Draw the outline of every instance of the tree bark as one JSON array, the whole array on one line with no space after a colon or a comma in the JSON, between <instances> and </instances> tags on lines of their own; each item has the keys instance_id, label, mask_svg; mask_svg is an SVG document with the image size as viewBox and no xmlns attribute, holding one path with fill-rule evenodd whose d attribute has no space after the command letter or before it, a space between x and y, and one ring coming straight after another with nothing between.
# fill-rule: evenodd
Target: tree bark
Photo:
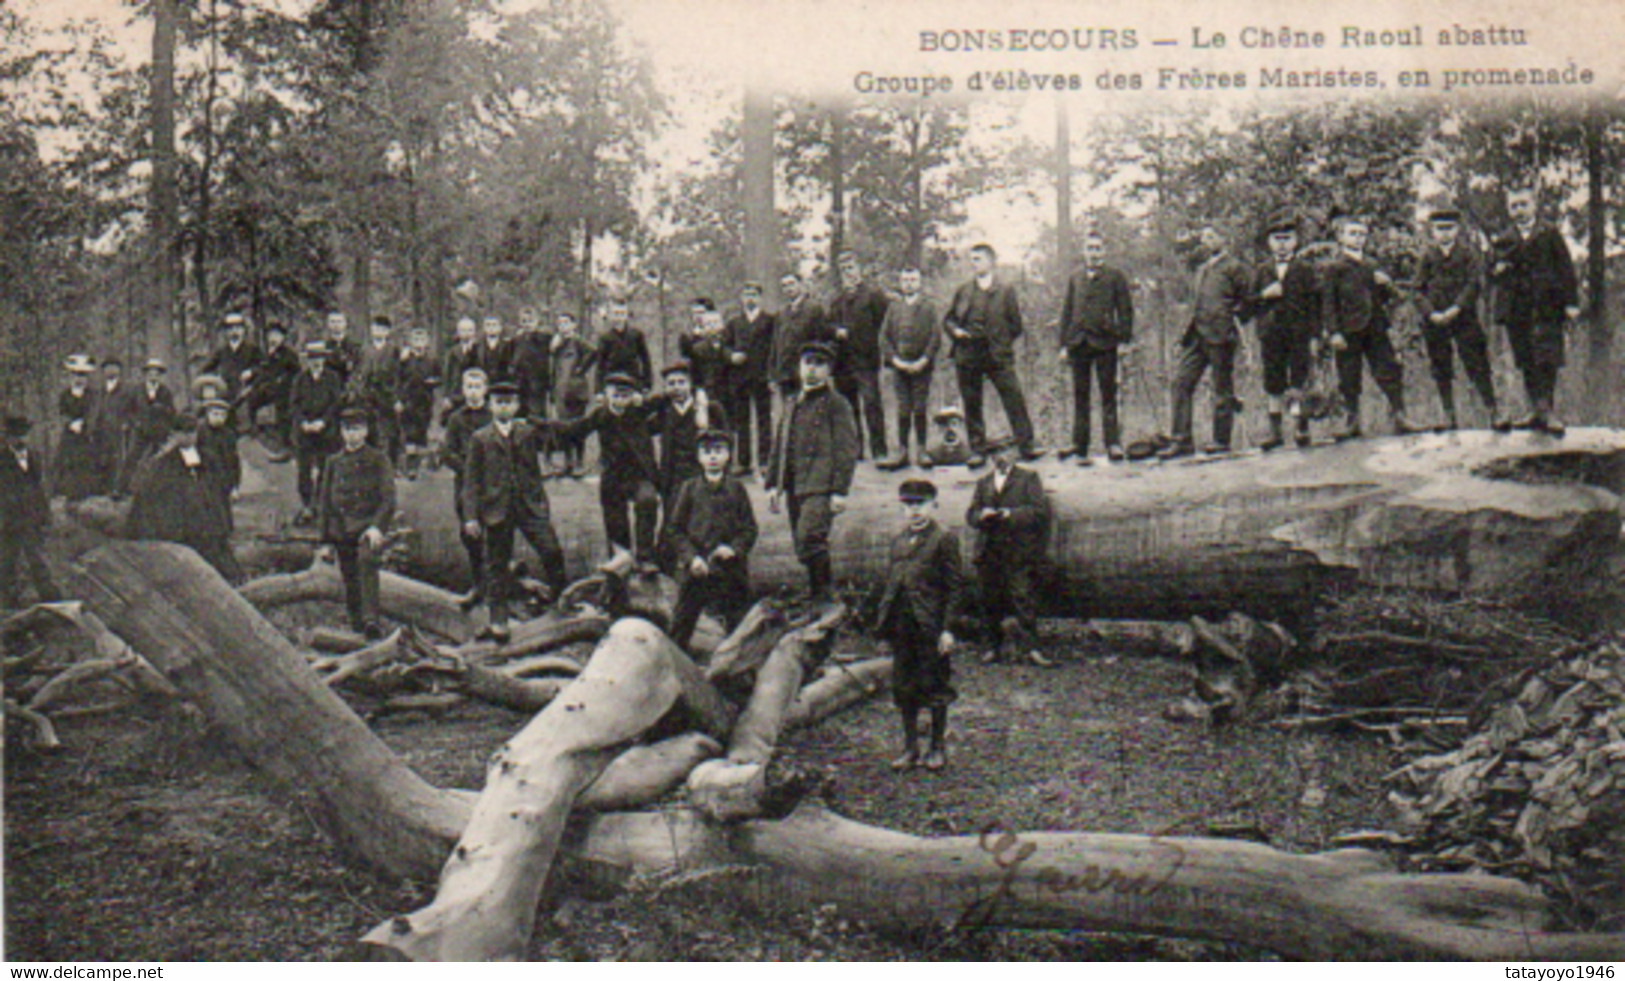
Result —
<instances>
[{"instance_id":1,"label":"tree bark","mask_svg":"<svg viewBox=\"0 0 1625 981\"><path fill-rule=\"evenodd\" d=\"M735 889L736 902L765 896L788 905L837 903L876 926L985 925L1159 933L1238 941L1298 958L1620 959L1625 956L1625 936L1553 933L1542 928L1547 906L1535 888L1489 875L1400 875L1369 851L1296 856L1258 845L1227 840L988 831L978 836L925 839L868 826L805 805L785 819L716 824L687 809L582 816L557 842L574 875L614 883L639 875L750 870ZM435 789L420 781L303 663L296 651L210 568L187 549L154 543L113 543L86 555L64 576L69 589L198 705L253 765L273 775L347 854L375 867L410 876L432 876L470 823L473 807L469 794ZM554 784L580 793L580 808L641 806L662 777L684 772L716 747L705 735L693 735L627 752L589 787L572 777ZM675 676L649 670L642 655L611 671L605 662L596 677L638 678L641 692L603 724L588 723L578 735L537 733L537 741L597 762L605 745L624 742L657 702L675 702L681 687ZM616 701L557 699L555 715L581 703L588 719ZM611 793L635 792L642 801L615 801Z\"/></svg>"},{"instance_id":2,"label":"tree bark","mask_svg":"<svg viewBox=\"0 0 1625 981\"><path fill-rule=\"evenodd\" d=\"M156 298L147 332L148 353L165 361L184 389L190 368L180 360L185 356L184 336L178 324L180 280L178 245L179 213L179 193L177 171L175 107L175 54L179 13L175 0L154 0L152 5L153 33L151 93L152 174L150 192L152 235L151 242Z\"/></svg>"},{"instance_id":3,"label":"tree bark","mask_svg":"<svg viewBox=\"0 0 1625 981\"><path fill-rule=\"evenodd\" d=\"M1538 434L1478 432L1359 440L1305 451L1081 470L1045 460L1036 464L1056 512L1043 605L1053 615L1172 620L1241 610L1271 620L1289 619L1334 583L1463 593L1499 591L1541 573L1583 573L1583 561L1618 540L1618 494L1625 489L1625 430L1573 429L1561 442ZM838 579L871 583L883 575L895 523L896 478L863 465L831 538ZM437 473L398 485L402 509L416 533L407 544L407 565L417 576L460 586L469 580L455 528L449 473ZM582 576L607 554L596 491L578 482L556 482L550 485L554 519L572 576ZM752 587L760 592L804 582L785 518L769 514L760 484L747 483L762 531L751 557ZM978 473L960 468L937 468L941 519L960 534L968 556L972 539L962 520ZM291 473L274 475L292 501Z\"/></svg>"},{"instance_id":4,"label":"tree bark","mask_svg":"<svg viewBox=\"0 0 1625 981\"><path fill-rule=\"evenodd\" d=\"M773 97L759 67L753 66L752 77L748 79L744 100L742 136L742 200L745 218L744 239L744 260L747 279L762 285L769 307L776 307L778 302L776 264L779 249L778 216L774 204L774 118Z\"/></svg>"},{"instance_id":5,"label":"tree bark","mask_svg":"<svg viewBox=\"0 0 1625 981\"><path fill-rule=\"evenodd\" d=\"M472 621L457 604L457 596L445 590L387 571L381 577L379 598L382 611L390 617L406 622L451 641L461 643L470 641L473 635ZM299 602L317 601L344 602L343 581L335 564L317 561L304 571L260 577L243 584L238 590L245 600L262 610Z\"/></svg>"}]
</instances>

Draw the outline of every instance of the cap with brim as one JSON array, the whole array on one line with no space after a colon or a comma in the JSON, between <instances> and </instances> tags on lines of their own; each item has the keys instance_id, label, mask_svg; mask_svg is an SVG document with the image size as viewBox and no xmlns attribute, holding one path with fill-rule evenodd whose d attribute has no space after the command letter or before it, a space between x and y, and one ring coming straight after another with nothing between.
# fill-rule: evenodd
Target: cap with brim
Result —
<instances>
[{"instance_id":1,"label":"cap with brim","mask_svg":"<svg viewBox=\"0 0 1625 981\"><path fill-rule=\"evenodd\" d=\"M341 410L339 417L341 425L346 423L355 424L370 425L371 418L370 413L365 407L357 406L347 406Z\"/></svg>"},{"instance_id":2,"label":"cap with brim","mask_svg":"<svg viewBox=\"0 0 1625 981\"><path fill-rule=\"evenodd\" d=\"M1297 233L1299 229L1299 219L1295 212L1283 211L1272 215L1266 225L1265 234L1270 235L1285 232Z\"/></svg>"},{"instance_id":3,"label":"cap with brim","mask_svg":"<svg viewBox=\"0 0 1625 981\"><path fill-rule=\"evenodd\" d=\"M496 382L490 386L489 393L492 397L499 397L508 396L517 397L520 393L520 387L516 382L509 380L502 380Z\"/></svg>"},{"instance_id":4,"label":"cap with brim","mask_svg":"<svg viewBox=\"0 0 1625 981\"><path fill-rule=\"evenodd\" d=\"M240 314L228 314L222 320L220 324L220 329L228 329L232 327L247 327L246 319Z\"/></svg>"},{"instance_id":5,"label":"cap with brim","mask_svg":"<svg viewBox=\"0 0 1625 981\"><path fill-rule=\"evenodd\" d=\"M143 370L150 371L167 372L167 365L161 360L157 358L149 358L143 365Z\"/></svg>"},{"instance_id":6,"label":"cap with brim","mask_svg":"<svg viewBox=\"0 0 1625 981\"><path fill-rule=\"evenodd\" d=\"M690 362L684 359L677 359L667 364L662 371L662 378L674 374L684 374L692 376L692 366Z\"/></svg>"},{"instance_id":7,"label":"cap with brim","mask_svg":"<svg viewBox=\"0 0 1625 981\"><path fill-rule=\"evenodd\" d=\"M25 437L30 433L32 426L31 422L26 417L13 415L5 417L4 424L4 430L6 435L11 438Z\"/></svg>"},{"instance_id":8,"label":"cap with brim","mask_svg":"<svg viewBox=\"0 0 1625 981\"><path fill-rule=\"evenodd\" d=\"M607 375L604 379L604 385L607 387L618 387L634 389L638 387L636 380L631 376L627 374L618 372Z\"/></svg>"},{"instance_id":9,"label":"cap with brim","mask_svg":"<svg viewBox=\"0 0 1625 981\"><path fill-rule=\"evenodd\" d=\"M824 341L810 341L803 344L800 349L799 354L802 359L813 358L832 363L836 358L836 352L834 346Z\"/></svg>"},{"instance_id":10,"label":"cap with brim","mask_svg":"<svg viewBox=\"0 0 1625 981\"><path fill-rule=\"evenodd\" d=\"M324 358L328 356L329 350L327 342L319 340L314 340L306 342L302 350L304 356L312 358Z\"/></svg>"},{"instance_id":11,"label":"cap with brim","mask_svg":"<svg viewBox=\"0 0 1625 981\"><path fill-rule=\"evenodd\" d=\"M1441 223L1446 222L1460 222L1461 218L1461 212L1458 208L1450 207L1440 207L1431 211L1429 215L1429 221Z\"/></svg>"},{"instance_id":12,"label":"cap with brim","mask_svg":"<svg viewBox=\"0 0 1625 981\"><path fill-rule=\"evenodd\" d=\"M919 503L936 499L939 491L931 481L920 479L911 479L903 482L899 488L899 500L908 503Z\"/></svg>"},{"instance_id":13,"label":"cap with brim","mask_svg":"<svg viewBox=\"0 0 1625 981\"><path fill-rule=\"evenodd\" d=\"M73 354L66 359L65 367L68 372L78 374L87 374L92 373L96 370L95 365L88 355L82 354Z\"/></svg>"},{"instance_id":14,"label":"cap with brim","mask_svg":"<svg viewBox=\"0 0 1625 981\"><path fill-rule=\"evenodd\" d=\"M1002 435L988 439L983 448L984 452L991 453L1013 448L1019 444L1014 435Z\"/></svg>"},{"instance_id":15,"label":"cap with brim","mask_svg":"<svg viewBox=\"0 0 1625 981\"><path fill-rule=\"evenodd\" d=\"M219 398L209 398L201 401L201 408L205 411L216 408L229 411L231 407L230 403L223 399Z\"/></svg>"},{"instance_id":16,"label":"cap with brim","mask_svg":"<svg viewBox=\"0 0 1625 981\"><path fill-rule=\"evenodd\" d=\"M939 420L963 417L963 411L957 406L945 406L937 411L933 418Z\"/></svg>"},{"instance_id":17,"label":"cap with brim","mask_svg":"<svg viewBox=\"0 0 1625 981\"><path fill-rule=\"evenodd\" d=\"M749 292L753 292L761 295L764 291L762 284L754 281L748 281L742 286L741 293Z\"/></svg>"},{"instance_id":18,"label":"cap with brim","mask_svg":"<svg viewBox=\"0 0 1625 981\"><path fill-rule=\"evenodd\" d=\"M730 450L734 447L736 440L735 434L728 430L707 428L699 431L696 436L696 445L702 448L708 445L726 445Z\"/></svg>"},{"instance_id":19,"label":"cap with brim","mask_svg":"<svg viewBox=\"0 0 1625 981\"><path fill-rule=\"evenodd\" d=\"M276 333L286 336L287 332L286 326L279 322L272 322L267 325L264 330L266 334Z\"/></svg>"},{"instance_id":20,"label":"cap with brim","mask_svg":"<svg viewBox=\"0 0 1625 981\"><path fill-rule=\"evenodd\" d=\"M193 380L192 389L194 396L200 399L208 399L217 397L226 392L228 387L224 378L216 374L205 374L197 377Z\"/></svg>"}]
</instances>

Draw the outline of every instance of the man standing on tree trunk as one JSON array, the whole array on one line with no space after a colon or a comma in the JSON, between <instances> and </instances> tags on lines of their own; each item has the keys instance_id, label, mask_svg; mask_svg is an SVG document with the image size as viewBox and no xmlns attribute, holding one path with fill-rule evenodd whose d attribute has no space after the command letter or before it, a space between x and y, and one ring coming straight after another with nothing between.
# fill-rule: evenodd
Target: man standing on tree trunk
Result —
<instances>
[{"instance_id":1,"label":"man standing on tree trunk","mask_svg":"<svg viewBox=\"0 0 1625 981\"><path fill-rule=\"evenodd\" d=\"M728 418L734 422L738 439L736 458L738 473L747 474L757 465L765 466L770 455L773 435L772 416L772 377L776 322L775 316L761 307L762 289L758 283L746 283L741 291L741 313L728 322L726 333L733 380L732 403L726 406ZM752 433L754 415L754 438Z\"/></svg>"},{"instance_id":2,"label":"man standing on tree trunk","mask_svg":"<svg viewBox=\"0 0 1625 981\"><path fill-rule=\"evenodd\" d=\"M989 645L983 656L983 663L999 662L1007 645L1025 653L1034 665L1049 667L1054 663L1039 650L1037 627L1037 574L1046 558L1052 517L1051 508L1037 473L1016 466L1015 440L1003 437L989 443L995 469L977 482L967 514L967 524L978 532L975 559Z\"/></svg>"},{"instance_id":3,"label":"man standing on tree trunk","mask_svg":"<svg viewBox=\"0 0 1625 981\"><path fill-rule=\"evenodd\" d=\"M828 342L814 341L803 345L800 361L801 392L785 404L766 482L771 512L778 513L787 505L798 560L808 569L811 598L815 602L827 602L833 597L833 572L829 538L835 516L844 511L858 456L858 431L851 406L830 384L836 352Z\"/></svg>"},{"instance_id":4,"label":"man standing on tree trunk","mask_svg":"<svg viewBox=\"0 0 1625 981\"><path fill-rule=\"evenodd\" d=\"M1130 287L1126 275L1105 263L1106 248L1104 237L1099 231L1090 231L1083 240L1084 267L1069 278L1060 324L1061 336L1060 362L1071 366L1074 404L1073 438L1071 447L1060 454L1061 460L1076 455L1080 466L1090 465L1091 407L1091 380L1099 382L1103 438L1110 461L1122 461L1124 457L1118 411L1118 375L1119 349L1131 343L1134 313Z\"/></svg>"},{"instance_id":5,"label":"man standing on tree trunk","mask_svg":"<svg viewBox=\"0 0 1625 981\"><path fill-rule=\"evenodd\" d=\"M1461 213L1453 208L1434 209L1428 220L1432 242L1423 255L1418 273L1416 299L1431 370L1446 418L1440 430L1455 430L1459 423L1454 391L1455 357L1459 353L1466 376L1478 393L1498 430L1506 428L1498 410L1487 338L1480 321L1478 306L1484 271L1479 251L1461 237Z\"/></svg>"},{"instance_id":6,"label":"man standing on tree trunk","mask_svg":"<svg viewBox=\"0 0 1625 981\"><path fill-rule=\"evenodd\" d=\"M1370 225L1366 219L1352 216L1343 219L1337 235L1343 253L1326 268L1323 320L1336 361L1340 392L1344 405L1345 423L1334 437L1341 441L1361 436L1361 400L1364 370L1368 364L1374 380L1388 401L1395 431L1403 435L1414 431L1407 420L1402 365L1390 340L1389 304L1397 293L1392 277L1366 254Z\"/></svg>"},{"instance_id":7,"label":"man standing on tree trunk","mask_svg":"<svg viewBox=\"0 0 1625 981\"><path fill-rule=\"evenodd\" d=\"M877 462L885 460L887 455L885 425L879 382L881 364L879 335L887 312L888 300L883 291L864 280L862 268L854 252L842 251L837 258L841 289L830 305L829 319L837 345L836 385L838 390L857 412L867 433L869 451ZM863 459L863 444L860 438L859 451Z\"/></svg>"},{"instance_id":8,"label":"man standing on tree trunk","mask_svg":"<svg viewBox=\"0 0 1625 981\"><path fill-rule=\"evenodd\" d=\"M1559 372L1565 361L1565 328L1579 317L1578 283L1572 259L1560 232L1555 227L1538 222L1538 203L1535 188L1516 188L1506 194L1507 209L1515 227L1492 272L1506 299L1505 327L1515 361L1524 382L1532 413L1514 425L1561 436L1566 428L1554 411Z\"/></svg>"},{"instance_id":9,"label":"man standing on tree trunk","mask_svg":"<svg viewBox=\"0 0 1625 981\"><path fill-rule=\"evenodd\" d=\"M1227 249L1225 239L1216 226L1210 224L1200 229L1200 247L1208 255L1196 272L1190 320L1182 337L1180 357L1173 382L1173 417L1171 443L1158 454L1166 460L1194 453L1194 395L1203 375L1211 368L1213 373L1213 439L1204 449L1212 454L1230 451L1237 402L1234 392L1235 355L1240 342L1238 321L1244 316L1249 300L1249 277L1245 268Z\"/></svg>"},{"instance_id":10,"label":"man standing on tree trunk","mask_svg":"<svg viewBox=\"0 0 1625 981\"><path fill-rule=\"evenodd\" d=\"M321 538L337 553L350 627L372 641L384 636L379 604L381 554L395 510L394 467L382 448L368 443L369 411L363 406L350 406L340 413L342 448L324 465L319 500Z\"/></svg>"},{"instance_id":11,"label":"man standing on tree trunk","mask_svg":"<svg viewBox=\"0 0 1625 981\"><path fill-rule=\"evenodd\" d=\"M952 341L951 352L967 420L973 455L969 464L974 467L985 462L986 427L983 409L983 384L990 381L999 396L1023 460L1035 460L1044 454L1037 446L1015 365L1015 343L1023 334L1023 320L1015 288L996 279L996 252L986 243L974 245L969 253L975 277L957 290L944 317L944 327Z\"/></svg>"}]
</instances>

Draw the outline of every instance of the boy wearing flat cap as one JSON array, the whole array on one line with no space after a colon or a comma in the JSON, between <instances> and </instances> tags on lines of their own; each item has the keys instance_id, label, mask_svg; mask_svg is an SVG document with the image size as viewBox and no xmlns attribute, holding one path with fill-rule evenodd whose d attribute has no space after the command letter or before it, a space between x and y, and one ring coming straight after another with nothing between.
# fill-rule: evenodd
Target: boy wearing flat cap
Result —
<instances>
[{"instance_id":1,"label":"boy wearing flat cap","mask_svg":"<svg viewBox=\"0 0 1625 981\"><path fill-rule=\"evenodd\" d=\"M640 571L649 572L655 569L655 537L659 520L661 497L659 491L661 476L653 442L653 406L642 404L635 376L612 372L604 378L604 399L576 421L545 423L546 429L567 441L578 441L591 433L598 433L600 452L600 498L606 535L612 548L618 546L634 553Z\"/></svg>"},{"instance_id":2,"label":"boy wearing flat cap","mask_svg":"<svg viewBox=\"0 0 1625 981\"><path fill-rule=\"evenodd\" d=\"M1299 255L1299 228L1296 214L1282 211L1271 218L1265 231L1269 257L1254 268L1247 316L1253 320L1260 346L1270 432L1260 448L1266 452L1285 445L1284 415L1293 418L1295 444L1303 448L1311 442L1309 418L1302 412L1302 398L1308 384L1311 364L1311 341L1318 335L1321 304L1317 277L1311 264Z\"/></svg>"},{"instance_id":3,"label":"boy wearing flat cap","mask_svg":"<svg viewBox=\"0 0 1625 981\"><path fill-rule=\"evenodd\" d=\"M344 381L327 363L331 353L326 341L314 340L304 346L304 367L292 383L289 396L289 411L294 437L298 489L302 507L297 523L307 524L314 520L322 464L340 448L339 415L344 392Z\"/></svg>"},{"instance_id":4,"label":"boy wearing flat cap","mask_svg":"<svg viewBox=\"0 0 1625 981\"><path fill-rule=\"evenodd\" d=\"M666 520L665 533L679 587L670 635L679 646L686 648L702 612L715 610L729 631L739 623L751 603L747 557L757 538L758 528L752 505L741 482L729 473L734 443L734 434L723 430L705 429L696 434L698 475L685 480L676 492Z\"/></svg>"},{"instance_id":5,"label":"boy wearing flat cap","mask_svg":"<svg viewBox=\"0 0 1625 981\"><path fill-rule=\"evenodd\" d=\"M808 570L812 601L825 602L832 597L833 581L830 536L834 518L844 510L859 453L858 430L851 404L832 388L831 379L836 352L829 342L813 341L802 345L799 365L800 391L785 407L765 484L774 514L787 505L797 557Z\"/></svg>"},{"instance_id":6,"label":"boy wearing flat cap","mask_svg":"<svg viewBox=\"0 0 1625 981\"><path fill-rule=\"evenodd\" d=\"M1479 317L1478 305L1485 273L1483 258L1475 247L1461 236L1461 213L1456 208L1442 207L1431 212L1428 223L1431 242L1420 262L1415 298L1422 321L1422 333L1445 418L1441 431L1455 430L1459 423L1454 391L1455 359L1458 354L1468 381L1474 387L1494 423L1504 423L1498 412L1487 338Z\"/></svg>"},{"instance_id":7,"label":"boy wearing flat cap","mask_svg":"<svg viewBox=\"0 0 1625 981\"><path fill-rule=\"evenodd\" d=\"M702 429L721 430L728 426L721 406L704 391L694 387L694 371L689 362L678 359L663 370L664 393L650 398L648 405L651 415L652 431L659 437L660 489L663 501L668 508L682 484L700 473L697 436Z\"/></svg>"},{"instance_id":8,"label":"boy wearing flat cap","mask_svg":"<svg viewBox=\"0 0 1625 981\"><path fill-rule=\"evenodd\" d=\"M1037 589L1036 574L1046 556L1052 519L1051 507L1038 474L1016 465L1016 442L1008 437L992 441L988 446L995 465L992 472L978 480L967 514L967 524L978 532L975 559L990 644L983 658L984 664L998 661L1007 642L1027 651L1027 659L1043 668L1053 664L1037 647Z\"/></svg>"},{"instance_id":9,"label":"boy wearing flat cap","mask_svg":"<svg viewBox=\"0 0 1625 981\"><path fill-rule=\"evenodd\" d=\"M505 379L490 386L491 423L473 434L463 467L461 493L464 536L483 540L483 593L491 616L487 634L498 641L507 640L509 603L515 591L511 568L515 534L522 534L538 556L541 577L556 598L565 586L563 553L551 523L551 511L538 459L548 437L545 424L519 419L520 391L518 383Z\"/></svg>"},{"instance_id":10,"label":"boy wearing flat cap","mask_svg":"<svg viewBox=\"0 0 1625 981\"><path fill-rule=\"evenodd\" d=\"M30 449L27 441L31 428L29 419L10 415L4 422L5 451L0 452L0 498L6 502L0 513L0 608L11 609L20 606L22 578L25 571L32 583L39 602L57 601L61 596L42 555L45 540L51 521L51 511L45 490L41 461Z\"/></svg>"},{"instance_id":11,"label":"boy wearing flat cap","mask_svg":"<svg viewBox=\"0 0 1625 981\"><path fill-rule=\"evenodd\" d=\"M370 412L363 406L347 406L339 414L342 447L323 467L318 505L322 538L336 553L345 589L345 603L351 628L372 640L384 636L379 607L380 558L396 507L393 466L385 451L369 443Z\"/></svg>"},{"instance_id":12,"label":"boy wearing flat cap","mask_svg":"<svg viewBox=\"0 0 1625 981\"><path fill-rule=\"evenodd\" d=\"M948 706L957 695L951 685L950 656L956 642L948 625L960 602L964 583L958 539L935 521L937 489L929 480L907 480L899 488L905 527L892 541L875 624L878 634L889 643L894 661L893 696L902 718L905 752L891 763L894 769L907 770L920 764L918 717L921 709L930 709L931 722L930 750L922 757L925 768L939 771L945 764L945 736Z\"/></svg>"}]
</instances>

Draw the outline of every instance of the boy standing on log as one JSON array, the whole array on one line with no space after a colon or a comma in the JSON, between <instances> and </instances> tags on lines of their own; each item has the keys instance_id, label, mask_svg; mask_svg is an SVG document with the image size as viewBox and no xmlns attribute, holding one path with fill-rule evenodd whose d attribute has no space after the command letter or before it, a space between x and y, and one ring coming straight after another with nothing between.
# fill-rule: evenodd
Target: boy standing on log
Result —
<instances>
[{"instance_id":1,"label":"boy standing on log","mask_svg":"<svg viewBox=\"0 0 1625 981\"><path fill-rule=\"evenodd\" d=\"M1284 415L1293 417L1295 445L1303 448L1311 443L1309 417L1303 413L1302 396L1308 385L1312 357L1310 347L1317 335L1321 308L1318 282L1312 265L1299 255L1298 216L1288 211L1273 216L1265 230L1270 257L1255 268L1251 290L1250 309L1260 346L1270 432L1260 449L1267 452L1285 445Z\"/></svg>"},{"instance_id":2,"label":"boy standing on log","mask_svg":"<svg viewBox=\"0 0 1625 981\"><path fill-rule=\"evenodd\" d=\"M921 709L931 710L931 742L923 761L925 768L939 771L945 764L945 736L948 706L957 696L951 685L951 653L956 641L948 625L964 589L958 540L935 521L937 488L928 480L907 480L898 490L906 525L890 545L887 570L876 620L876 630L891 646L894 663L893 678L894 701L901 713L905 746L903 754L892 762L893 769L908 770L919 764L918 716Z\"/></svg>"},{"instance_id":3,"label":"boy standing on log","mask_svg":"<svg viewBox=\"0 0 1625 981\"><path fill-rule=\"evenodd\" d=\"M481 536L469 534L465 527L469 517L464 508L463 488L465 481L467 453L475 433L489 425L492 417L487 404L488 377L482 369L470 366L464 373L461 382L461 404L446 418L442 449L443 462L453 471L454 505L462 544L468 557L472 586L463 603L465 610L470 609L479 602L483 595L482 583L484 550Z\"/></svg>"},{"instance_id":4,"label":"boy standing on log","mask_svg":"<svg viewBox=\"0 0 1625 981\"><path fill-rule=\"evenodd\" d=\"M1483 283L1483 261L1476 247L1461 238L1461 212L1453 208L1437 208L1430 214L1428 223L1432 242L1421 260L1416 289L1416 298L1432 374L1446 418L1442 430L1455 430L1459 423L1454 393L1455 357L1459 353L1466 376L1479 395L1494 423L1502 423L1498 410L1487 338L1479 318L1478 303Z\"/></svg>"},{"instance_id":5,"label":"boy standing on log","mask_svg":"<svg viewBox=\"0 0 1625 981\"><path fill-rule=\"evenodd\" d=\"M320 525L323 540L336 552L345 590L345 602L351 628L371 640L383 637L379 608L380 557L395 509L394 468L383 450L368 443L369 411L362 406L351 406L339 413L342 449L329 460L323 470L319 499Z\"/></svg>"},{"instance_id":6,"label":"boy standing on log","mask_svg":"<svg viewBox=\"0 0 1625 981\"><path fill-rule=\"evenodd\" d=\"M1557 227L1539 222L1537 192L1532 186L1508 190L1505 206L1515 226L1504 250L1491 272L1505 298L1505 330L1532 409L1515 427L1542 431L1560 437L1566 428L1554 412L1559 372L1565 361L1565 328L1580 316L1576 271L1566 243Z\"/></svg>"},{"instance_id":7,"label":"boy standing on log","mask_svg":"<svg viewBox=\"0 0 1625 981\"><path fill-rule=\"evenodd\" d=\"M1037 647L1036 574L1047 552L1052 513L1038 474L1016 466L1016 442L1008 437L990 443L995 469L977 482L966 522L978 532L975 560L990 644L982 659L985 664L999 661L1007 641L1027 651L1028 660L1042 668L1054 665Z\"/></svg>"},{"instance_id":8,"label":"boy standing on log","mask_svg":"<svg viewBox=\"0 0 1625 981\"><path fill-rule=\"evenodd\" d=\"M1362 430L1360 418L1364 368L1368 364L1375 382L1388 400L1395 431L1401 435L1414 432L1407 420L1402 366L1390 339L1389 303L1397 294L1392 277L1365 254L1371 225L1364 219L1352 216L1344 220L1337 237L1343 253L1327 268L1324 292L1324 323L1336 361L1340 391L1344 403L1345 423L1335 436L1338 441L1360 437Z\"/></svg>"},{"instance_id":9,"label":"boy standing on log","mask_svg":"<svg viewBox=\"0 0 1625 981\"><path fill-rule=\"evenodd\" d=\"M513 381L499 381L490 387L491 423L474 434L467 455L460 494L464 536L483 540L484 597L490 612L490 625L484 634L501 642L508 638L509 601L515 590L511 567L515 533L522 534L537 554L543 580L556 598L565 586L564 556L550 519L550 508L538 459L545 436L545 428L517 418L520 401L519 386Z\"/></svg>"},{"instance_id":10,"label":"boy standing on log","mask_svg":"<svg viewBox=\"0 0 1625 981\"><path fill-rule=\"evenodd\" d=\"M742 483L729 473L734 443L732 432L707 428L696 435L699 475L687 479L678 489L666 522L666 532L679 586L670 636L681 647L687 648L702 611L716 609L729 631L739 623L750 604L748 556L756 541L758 528L752 505Z\"/></svg>"},{"instance_id":11,"label":"boy standing on log","mask_svg":"<svg viewBox=\"0 0 1625 981\"><path fill-rule=\"evenodd\" d=\"M857 426L851 405L830 384L836 353L834 347L823 340L803 344L800 356L801 391L785 405L766 482L771 510L777 514L787 503L797 557L808 570L812 601L825 603L832 598L833 574L829 540L834 518L844 510L859 451Z\"/></svg>"},{"instance_id":12,"label":"boy standing on log","mask_svg":"<svg viewBox=\"0 0 1625 981\"><path fill-rule=\"evenodd\" d=\"M919 269L910 267L899 272L900 297L890 302L881 326L879 343L884 366L893 371L897 402L898 453L893 459L877 464L884 470L899 470L909 465L910 429L914 431L917 464L926 467L927 423L927 407L935 360L940 344L940 320L935 304L921 294L922 276Z\"/></svg>"},{"instance_id":13,"label":"boy standing on log","mask_svg":"<svg viewBox=\"0 0 1625 981\"><path fill-rule=\"evenodd\" d=\"M1099 382L1103 437L1110 461L1124 460L1118 409L1118 377L1119 349L1131 343L1134 315L1131 290L1127 277L1118 269L1105 265L1106 248L1104 236L1097 230L1086 234L1083 244L1084 267L1069 277L1060 323L1061 334L1060 361L1070 366L1073 384L1074 417L1072 446L1059 455L1062 460L1075 456L1081 466L1091 465L1089 449L1091 430L1091 381Z\"/></svg>"}]
</instances>

